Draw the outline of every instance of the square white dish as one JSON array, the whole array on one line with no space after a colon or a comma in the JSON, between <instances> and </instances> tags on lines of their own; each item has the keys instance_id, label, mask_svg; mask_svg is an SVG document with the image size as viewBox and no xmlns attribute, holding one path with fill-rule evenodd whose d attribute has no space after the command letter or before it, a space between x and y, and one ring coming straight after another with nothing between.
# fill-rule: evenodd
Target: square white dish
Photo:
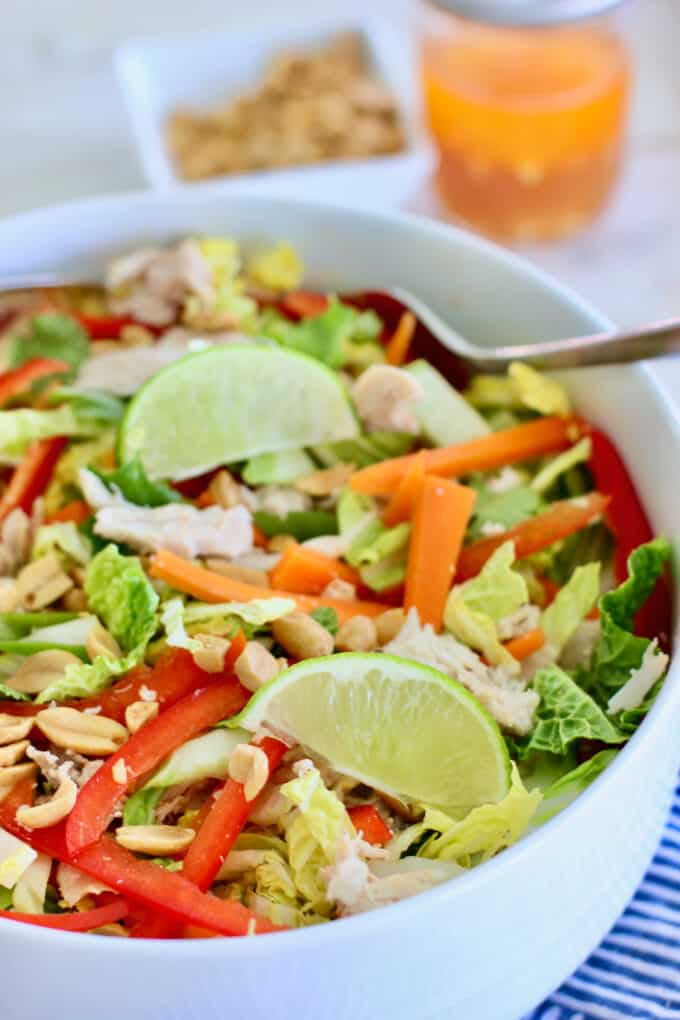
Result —
<instances>
[{"instance_id":1,"label":"square white dish","mask_svg":"<svg viewBox=\"0 0 680 1020\"><path fill-rule=\"evenodd\" d=\"M144 174L151 188L163 190L175 187L227 187L237 185L259 193L350 199L363 205L399 205L414 192L433 166L433 153L421 122L413 52L409 38L378 18L349 16L318 19L298 26L289 20L270 22L250 28L227 29L216 33L150 37L121 45L114 55L115 68L124 97ZM400 109L408 146L403 153L344 161L331 161L301 167L216 177L197 184L184 182L175 171L165 140L164 126L167 115L178 106L199 109L212 106L255 87L270 59L284 49L318 47L343 32L356 32L362 40L369 66L392 93Z\"/></svg>"}]
</instances>

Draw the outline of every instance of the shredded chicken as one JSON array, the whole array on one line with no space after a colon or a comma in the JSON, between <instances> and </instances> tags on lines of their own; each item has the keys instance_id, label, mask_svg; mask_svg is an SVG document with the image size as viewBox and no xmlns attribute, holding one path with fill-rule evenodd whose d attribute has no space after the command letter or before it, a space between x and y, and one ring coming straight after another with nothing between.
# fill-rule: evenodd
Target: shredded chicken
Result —
<instances>
[{"instance_id":1,"label":"shredded chicken","mask_svg":"<svg viewBox=\"0 0 680 1020\"><path fill-rule=\"evenodd\" d=\"M539 626L541 614L540 607L527 603L511 614L500 619L497 623L498 640L507 641L525 634Z\"/></svg>"},{"instance_id":2,"label":"shredded chicken","mask_svg":"<svg viewBox=\"0 0 680 1020\"><path fill-rule=\"evenodd\" d=\"M649 692L664 673L669 661L669 655L658 650L658 643L656 638L650 642L644 653L640 666L630 671L629 679L612 697L608 703L607 712L611 714L624 710L633 710L640 706Z\"/></svg>"},{"instance_id":3,"label":"shredded chicken","mask_svg":"<svg viewBox=\"0 0 680 1020\"><path fill-rule=\"evenodd\" d=\"M22 509L17 507L9 513L2 523L0 530L0 576L14 576L17 572L29 559L33 539L34 529L31 519Z\"/></svg>"},{"instance_id":4,"label":"shredded chicken","mask_svg":"<svg viewBox=\"0 0 680 1020\"><path fill-rule=\"evenodd\" d=\"M58 788L63 779L71 779L80 789L92 777L102 764L102 759L87 758L76 752L68 750L62 750L54 751L42 750L30 745L26 751L26 756L36 764L51 787Z\"/></svg>"},{"instance_id":5,"label":"shredded chicken","mask_svg":"<svg viewBox=\"0 0 680 1020\"><path fill-rule=\"evenodd\" d=\"M57 883L61 900L70 908L75 907L78 902L88 895L98 895L104 892L112 891L109 887L93 879L66 863L60 863L57 870Z\"/></svg>"},{"instance_id":6,"label":"shredded chicken","mask_svg":"<svg viewBox=\"0 0 680 1020\"><path fill-rule=\"evenodd\" d=\"M126 502L119 493L110 491L92 472L82 468L79 475L81 489L86 499L96 510L95 533L118 542L124 542L138 551L149 552L164 548L186 558L205 556L232 558L251 552L253 545L252 517L249 510L239 505L226 510L216 505L202 509L186 504L176 503L154 508L140 507Z\"/></svg>"},{"instance_id":7,"label":"shredded chicken","mask_svg":"<svg viewBox=\"0 0 680 1020\"><path fill-rule=\"evenodd\" d=\"M115 260L109 265L106 275L106 288L112 292L111 307L114 314L131 315L142 322L161 326L173 323L184 300L190 295L196 295L207 305L214 304L216 297L212 279L212 270L195 241L188 239L166 249L152 247L139 250Z\"/></svg>"},{"instance_id":8,"label":"shredded chicken","mask_svg":"<svg viewBox=\"0 0 680 1020\"><path fill-rule=\"evenodd\" d=\"M486 665L476 653L449 634L436 634L431 625L421 626L416 609L411 609L405 624L397 636L384 647L385 652L417 661L430 666L461 682L505 729L520 735L528 733L533 725L533 715L539 701L538 695L532 690L526 690L522 680L511 676L502 668L492 668Z\"/></svg>"},{"instance_id":9,"label":"shredded chicken","mask_svg":"<svg viewBox=\"0 0 680 1020\"><path fill-rule=\"evenodd\" d=\"M573 669L589 661L600 637L601 629L600 620L585 619L578 626L563 648L559 657L559 664L566 669Z\"/></svg>"},{"instance_id":10,"label":"shredded chicken","mask_svg":"<svg viewBox=\"0 0 680 1020\"><path fill-rule=\"evenodd\" d=\"M341 917L356 914L398 901L428 889L464 870L452 864L415 858L394 863L387 861L387 851L372 846L359 839L353 839L347 834L342 834L333 864L322 870L328 899L336 904Z\"/></svg>"},{"instance_id":11,"label":"shredded chicken","mask_svg":"<svg viewBox=\"0 0 680 1020\"><path fill-rule=\"evenodd\" d=\"M420 383L408 373L398 368L387 365L373 365L363 372L353 387L353 396L359 416L368 431L385 431L418 434L420 427L415 414L415 406L425 395Z\"/></svg>"}]
</instances>

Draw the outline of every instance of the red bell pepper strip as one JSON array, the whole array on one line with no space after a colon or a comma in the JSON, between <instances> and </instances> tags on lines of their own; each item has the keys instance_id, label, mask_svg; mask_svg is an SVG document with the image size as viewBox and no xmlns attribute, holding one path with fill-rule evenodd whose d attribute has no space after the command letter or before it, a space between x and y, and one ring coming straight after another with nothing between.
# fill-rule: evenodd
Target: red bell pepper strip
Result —
<instances>
[{"instance_id":1,"label":"red bell pepper strip","mask_svg":"<svg viewBox=\"0 0 680 1020\"><path fill-rule=\"evenodd\" d=\"M627 561L632 551L653 538L653 533L650 523L622 457L608 436L598 429L592 429L589 433L592 445L591 457L588 464L598 489L612 498L604 516L616 540L614 555L614 572L617 583L621 584L628 575ZM660 578L653 592L636 617L636 632L649 638L658 637L663 647L668 645L671 628L671 602L667 577Z\"/></svg>"},{"instance_id":2,"label":"red bell pepper strip","mask_svg":"<svg viewBox=\"0 0 680 1020\"><path fill-rule=\"evenodd\" d=\"M125 327L133 325L142 326L156 335L162 333L165 327L158 327L141 322L130 316L120 316L106 315L98 316L75 313L75 317L88 334L91 340L108 339L119 339L122 331Z\"/></svg>"},{"instance_id":3,"label":"red bell pepper strip","mask_svg":"<svg viewBox=\"0 0 680 1020\"><path fill-rule=\"evenodd\" d=\"M287 294L279 303L279 309L290 318L298 320L316 316L323 313L328 308L329 302L327 295L315 292L300 290Z\"/></svg>"},{"instance_id":4,"label":"red bell pepper strip","mask_svg":"<svg viewBox=\"0 0 680 1020\"><path fill-rule=\"evenodd\" d=\"M224 900L202 892L179 872L169 872L150 861L138 859L107 834L96 843L83 849L71 862L74 866L128 897L182 925L188 923L227 935L242 935L282 930L265 919L257 916L236 901Z\"/></svg>"},{"instance_id":5,"label":"red bell pepper strip","mask_svg":"<svg viewBox=\"0 0 680 1020\"><path fill-rule=\"evenodd\" d=\"M0 917L56 930L75 932L86 932L104 925L120 921L126 917L129 911L129 906L126 900L118 897L104 905L87 911L59 914L42 914L22 913L0 910Z\"/></svg>"},{"instance_id":6,"label":"red bell pepper strip","mask_svg":"<svg viewBox=\"0 0 680 1020\"><path fill-rule=\"evenodd\" d=\"M77 855L83 848L97 841L107 827L118 805L128 791L144 775L153 769L169 754L183 743L241 709L248 699L248 693L233 677L195 692L177 702L129 738L116 753L110 756L80 791L66 824L66 840L69 856ZM120 761L124 765L126 782L120 783L115 779L116 766Z\"/></svg>"},{"instance_id":7,"label":"red bell pepper strip","mask_svg":"<svg viewBox=\"0 0 680 1020\"><path fill-rule=\"evenodd\" d=\"M20 508L30 514L34 502L44 491L50 479L55 464L68 441L66 437L54 437L33 442L28 448L21 462L12 475L7 488L0 500L0 521L4 520L13 509Z\"/></svg>"},{"instance_id":8,"label":"red bell pepper strip","mask_svg":"<svg viewBox=\"0 0 680 1020\"><path fill-rule=\"evenodd\" d=\"M594 522L606 511L610 501L609 497L599 492L592 492L587 495L573 499L554 502L544 511L495 536L486 537L471 543L462 550L457 564L456 581L461 582L477 575L489 558L498 547L510 539L515 542L516 558L521 559L545 548Z\"/></svg>"},{"instance_id":9,"label":"red bell pepper strip","mask_svg":"<svg viewBox=\"0 0 680 1020\"><path fill-rule=\"evenodd\" d=\"M28 392L35 382L62 373L67 373L71 371L71 366L64 361L46 358L31 358L19 367L0 374L0 408L4 407L12 400Z\"/></svg>"},{"instance_id":10,"label":"red bell pepper strip","mask_svg":"<svg viewBox=\"0 0 680 1020\"><path fill-rule=\"evenodd\" d=\"M22 804L33 802L33 784L31 780L24 780L15 787L0 804L0 826L36 850L57 860L68 863L120 893L132 902L140 903L148 910L164 917L174 927L190 924L226 935L237 935L281 930L268 921L257 916L235 901L225 901L204 893L179 873L170 873L150 861L138 859L108 835L83 850L74 858L66 849L64 821L50 828L27 830L16 821L16 809Z\"/></svg>"},{"instance_id":11,"label":"red bell pepper strip","mask_svg":"<svg viewBox=\"0 0 680 1020\"><path fill-rule=\"evenodd\" d=\"M369 844L383 846L391 840L393 834L381 817L375 806L368 804L366 805L359 805L348 810L348 814L358 834Z\"/></svg>"},{"instance_id":12,"label":"red bell pepper strip","mask_svg":"<svg viewBox=\"0 0 680 1020\"><path fill-rule=\"evenodd\" d=\"M237 838L247 821L255 802L246 800L242 784L229 778L215 798L214 803L190 846L184 859L182 874L204 891L209 888ZM270 775L275 770L287 748L285 744L272 738L266 737L257 744L267 755Z\"/></svg>"}]
</instances>

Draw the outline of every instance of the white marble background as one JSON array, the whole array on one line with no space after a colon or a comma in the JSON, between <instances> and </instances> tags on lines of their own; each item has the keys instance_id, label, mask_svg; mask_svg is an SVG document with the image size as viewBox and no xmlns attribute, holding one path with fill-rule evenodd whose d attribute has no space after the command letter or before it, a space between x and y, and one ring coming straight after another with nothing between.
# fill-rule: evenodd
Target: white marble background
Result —
<instances>
[{"instance_id":1,"label":"white marble background","mask_svg":"<svg viewBox=\"0 0 680 1020\"><path fill-rule=\"evenodd\" d=\"M291 18L352 8L339 0L285 0L227 0L0 0L0 215L77 196L144 186L110 60L112 46L130 36L161 31L189 31L287 12ZM616 321L630 324L680 313L680 0L631 0L624 18L637 61L637 85L631 128L630 153L624 179L606 216L585 234L564 244L526 248L526 254L576 288ZM407 24L413 7L409 0L370 0L370 10ZM425 182L414 206L427 214L438 214L437 203Z\"/></svg>"}]
</instances>

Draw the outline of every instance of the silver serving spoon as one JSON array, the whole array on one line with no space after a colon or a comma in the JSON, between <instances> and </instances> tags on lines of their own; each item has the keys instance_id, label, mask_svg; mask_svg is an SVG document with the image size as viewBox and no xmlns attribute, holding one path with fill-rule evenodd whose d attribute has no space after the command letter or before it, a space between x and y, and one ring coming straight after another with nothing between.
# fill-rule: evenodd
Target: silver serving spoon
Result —
<instances>
[{"instance_id":1,"label":"silver serving spoon","mask_svg":"<svg viewBox=\"0 0 680 1020\"><path fill-rule=\"evenodd\" d=\"M543 342L501 346L488 348L469 342L452 328L423 301L409 291L399 288L381 288L380 292L388 295L410 310L442 345L476 369L492 373L503 373L512 361L522 361L538 368L549 369L630 362L680 352L680 319L667 320L624 332L607 332ZM0 278L0 298L7 292L37 289L96 286L96 282L55 274L39 274Z\"/></svg>"}]
</instances>

